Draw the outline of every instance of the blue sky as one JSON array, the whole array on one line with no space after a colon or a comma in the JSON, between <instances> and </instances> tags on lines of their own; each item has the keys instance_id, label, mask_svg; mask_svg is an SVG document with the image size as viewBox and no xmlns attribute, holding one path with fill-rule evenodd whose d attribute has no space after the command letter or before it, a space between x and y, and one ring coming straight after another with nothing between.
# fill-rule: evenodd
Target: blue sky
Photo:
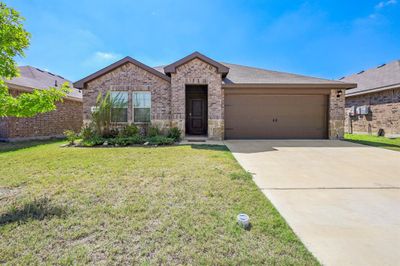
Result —
<instances>
[{"instance_id":1,"label":"blue sky","mask_svg":"<svg viewBox=\"0 0 400 266\"><path fill-rule=\"evenodd\" d=\"M26 53L26 57L17 59L19 64L36 66L64 76L70 80L75 81L127 55L151 66L171 63L194 51L198 51L218 61L247 65L276 70L322 77L333 79L400 58L400 0L321 0L317 1L275 0L254 1L250 0L227 1L211 0L194 1L186 0L182 1L96 0L59 0L55 1L41 0L12 0L4 3L17 9L26 18L25 27L32 34L31 45Z\"/></svg>"}]
</instances>

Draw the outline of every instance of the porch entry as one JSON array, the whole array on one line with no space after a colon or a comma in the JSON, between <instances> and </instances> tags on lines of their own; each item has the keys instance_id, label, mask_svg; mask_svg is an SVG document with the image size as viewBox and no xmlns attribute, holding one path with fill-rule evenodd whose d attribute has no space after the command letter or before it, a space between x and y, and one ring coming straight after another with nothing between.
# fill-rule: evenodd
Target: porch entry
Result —
<instances>
[{"instance_id":1,"label":"porch entry","mask_svg":"<svg viewBox=\"0 0 400 266\"><path fill-rule=\"evenodd\" d=\"M208 121L207 117L208 109L207 85L186 85L186 114L185 129L187 135L207 135Z\"/></svg>"}]
</instances>

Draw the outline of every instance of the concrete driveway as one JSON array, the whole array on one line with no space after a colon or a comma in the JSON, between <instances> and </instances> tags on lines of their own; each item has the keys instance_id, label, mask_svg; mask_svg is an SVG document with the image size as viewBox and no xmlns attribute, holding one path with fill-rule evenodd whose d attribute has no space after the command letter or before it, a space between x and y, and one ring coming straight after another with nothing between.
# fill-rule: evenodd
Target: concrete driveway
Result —
<instances>
[{"instance_id":1,"label":"concrete driveway","mask_svg":"<svg viewBox=\"0 0 400 266\"><path fill-rule=\"evenodd\" d=\"M255 182L270 200L307 247L323 265L400 265L400 152L365 146L342 141L331 141L327 140L313 141L302 140L280 141L225 141L226 144L243 167L254 175Z\"/></svg>"}]
</instances>

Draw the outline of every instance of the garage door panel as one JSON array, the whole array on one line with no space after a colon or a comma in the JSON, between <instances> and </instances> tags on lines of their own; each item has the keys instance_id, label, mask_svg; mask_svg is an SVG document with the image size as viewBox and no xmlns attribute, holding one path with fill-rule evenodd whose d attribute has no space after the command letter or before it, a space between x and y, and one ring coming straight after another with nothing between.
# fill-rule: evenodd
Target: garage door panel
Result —
<instances>
[{"instance_id":1,"label":"garage door panel","mask_svg":"<svg viewBox=\"0 0 400 266\"><path fill-rule=\"evenodd\" d=\"M328 99L326 95L267 95L225 94L225 137L228 139L256 139L269 138L273 139L298 138L311 138L315 139L327 137L327 113Z\"/></svg>"}]
</instances>

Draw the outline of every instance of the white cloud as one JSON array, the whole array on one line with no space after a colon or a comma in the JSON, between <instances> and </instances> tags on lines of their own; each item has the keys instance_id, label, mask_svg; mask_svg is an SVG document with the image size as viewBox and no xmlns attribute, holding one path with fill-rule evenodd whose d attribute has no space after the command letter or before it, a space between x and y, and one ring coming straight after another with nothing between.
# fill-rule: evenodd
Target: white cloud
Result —
<instances>
[{"instance_id":1,"label":"white cloud","mask_svg":"<svg viewBox=\"0 0 400 266\"><path fill-rule=\"evenodd\" d=\"M103 52L97 51L99 52L95 52L93 59L95 59L97 61L109 61L117 59L119 56L120 55L108 52Z\"/></svg>"},{"instance_id":2,"label":"white cloud","mask_svg":"<svg viewBox=\"0 0 400 266\"><path fill-rule=\"evenodd\" d=\"M93 53L85 60L82 63L83 66L90 69L96 69L110 64L116 61L121 58L122 58L122 56L116 53L110 52L106 52L98 51Z\"/></svg>"},{"instance_id":3,"label":"white cloud","mask_svg":"<svg viewBox=\"0 0 400 266\"><path fill-rule=\"evenodd\" d=\"M377 9L381 9L388 6L397 4L397 0L388 0L386 1L382 1L378 3L375 7Z\"/></svg>"}]
</instances>

